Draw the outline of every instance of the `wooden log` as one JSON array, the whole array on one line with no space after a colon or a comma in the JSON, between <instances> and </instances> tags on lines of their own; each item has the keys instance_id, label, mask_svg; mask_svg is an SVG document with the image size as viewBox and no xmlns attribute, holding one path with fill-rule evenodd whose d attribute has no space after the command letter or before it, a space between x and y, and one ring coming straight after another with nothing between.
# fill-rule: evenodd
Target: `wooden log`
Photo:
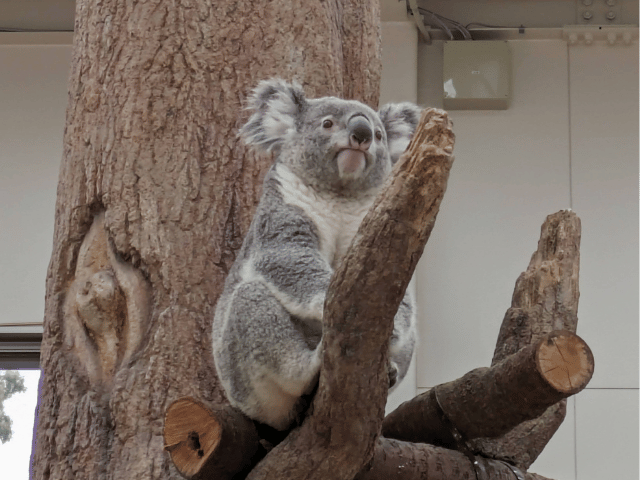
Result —
<instances>
[{"instance_id":1,"label":"wooden log","mask_svg":"<svg viewBox=\"0 0 640 480\"><path fill-rule=\"evenodd\" d=\"M217 409L189 397L183 397L172 403L166 413L164 435L167 450L180 474L190 480L211 480L242 479L264 454L254 423L237 410L226 406ZM514 469L503 462L475 457L471 459L460 452L425 444L417 444L380 437L375 445L374 456L370 464L356 476L356 480L416 480L422 478L433 480L476 480L475 472L478 468L482 478L494 480L514 480ZM523 475L524 480L549 480L537 475L528 473Z\"/></svg>"},{"instance_id":2,"label":"wooden log","mask_svg":"<svg viewBox=\"0 0 640 480\"><path fill-rule=\"evenodd\" d=\"M164 430L165 450L169 452L172 460L179 473L189 480L205 480L214 478L220 480L230 479L248 472L266 453L261 444L254 422L239 411L229 406L214 409L190 397L182 397L172 403L166 411Z\"/></svg>"},{"instance_id":3,"label":"wooden log","mask_svg":"<svg viewBox=\"0 0 640 480\"><path fill-rule=\"evenodd\" d=\"M562 331L548 335L536 344L525 348L491 368L476 369L458 380L444 384L403 404L383 421L382 432L385 437L414 442L424 442L456 449L456 441L448 424L449 420L464 437L496 436L509 430L516 424L540 414L551 404L583 389L593 374L593 357L586 343L570 332ZM254 422L235 409L227 406L217 409L189 397L183 397L172 403L166 412L164 434L165 450L169 451L174 465L184 477L195 480L212 478L227 479L242 477L266 454ZM425 455L430 452L428 458L432 458L435 452L446 457L448 453L384 441L375 448L385 462L372 468L371 478L395 478L385 476L389 469L410 451L412 455ZM445 406L447 420L443 419L440 405ZM401 476L397 478L417 478Z\"/></svg>"},{"instance_id":4,"label":"wooden log","mask_svg":"<svg viewBox=\"0 0 640 480\"><path fill-rule=\"evenodd\" d=\"M527 347L489 368L478 368L457 380L443 384L402 404L384 419L382 427L382 436L413 442L421 442L453 448L457 445L451 425L466 439L482 437L495 437L505 433L524 421L536 418L552 405L563 399L580 391L587 385L593 374L593 356L587 344L575 334L565 331L557 331L545 336L535 344Z\"/></svg>"},{"instance_id":5,"label":"wooden log","mask_svg":"<svg viewBox=\"0 0 640 480\"><path fill-rule=\"evenodd\" d=\"M579 275L581 228L581 222L577 215L569 210L564 210L548 216L542 226L537 250L533 254L528 268L517 279L512 298L512 305L507 311L499 332L492 364L497 363L526 346L535 342L545 335L555 330L565 330L576 333L578 319L577 315L579 298Z\"/></svg>"},{"instance_id":6,"label":"wooden log","mask_svg":"<svg viewBox=\"0 0 640 480\"><path fill-rule=\"evenodd\" d=\"M578 319L577 315L579 295L579 272L581 225L580 219L572 211L564 210L548 216L542 226L540 240L527 269L517 280L513 295L511 308L506 312L500 331L492 363L496 364L526 346L536 342L542 337L554 330L565 330L575 333ZM538 418L523 423L499 438L473 440L470 445L475 453L509 462L525 470L533 463L564 420L566 404L565 399L551 407Z\"/></svg>"},{"instance_id":7,"label":"wooden log","mask_svg":"<svg viewBox=\"0 0 640 480\"><path fill-rule=\"evenodd\" d=\"M376 445L373 459L370 465L356 476L356 480L416 480L420 479L437 480L513 480L517 478L524 480L549 480L544 477L530 473L519 472L504 462L476 457L472 460L460 452L425 444L418 444L380 437Z\"/></svg>"}]
</instances>

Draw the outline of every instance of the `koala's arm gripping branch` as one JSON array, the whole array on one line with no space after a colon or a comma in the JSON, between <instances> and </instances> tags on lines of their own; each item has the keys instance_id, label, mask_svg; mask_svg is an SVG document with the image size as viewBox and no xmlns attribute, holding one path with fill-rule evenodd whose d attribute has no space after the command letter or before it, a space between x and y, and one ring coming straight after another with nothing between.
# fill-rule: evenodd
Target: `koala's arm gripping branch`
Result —
<instances>
[{"instance_id":1,"label":"koala's arm gripping branch","mask_svg":"<svg viewBox=\"0 0 640 480\"><path fill-rule=\"evenodd\" d=\"M319 254L317 248L308 248L301 246L294 249L289 244L285 250L280 244L280 248L274 247L265 250L253 260L254 267L257 274L266 279L267 283L273 288L273 293L289 312L302 318L307 318L311 312L312 319L322 321L324 298L333 272L330 265Z\"/></svg>"},{"instance_id":2,"label":"koala's arm gripping branch","mask_svg":"<svg viewBox=\"0 0 640 480\"><path fill-rule=\"evenodd\" d=\"M413 139L407 151L396 164L392 175L364 220L345 258L333 277L327 295L324 314L325 326L323 334L324 354L319 386L311 416L258 464L248 478L352 479L370 460L379 434L387 395L387 348L394 318L416 265L435 222L453 160L452 156L454 137L446 112L428 108L423 114Z\"/></svg>"}]
</instances>

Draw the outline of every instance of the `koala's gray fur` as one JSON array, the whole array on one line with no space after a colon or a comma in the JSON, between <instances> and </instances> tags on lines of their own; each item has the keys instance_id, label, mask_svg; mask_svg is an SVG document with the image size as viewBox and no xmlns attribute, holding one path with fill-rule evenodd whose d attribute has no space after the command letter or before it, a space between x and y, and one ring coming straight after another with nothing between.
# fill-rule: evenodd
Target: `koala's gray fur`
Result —
<instances>
[{"instance_id":1,"label":"koala's gray fur","mask_svg":"<svg viewBox=\"0 0 640 480\"><path fill-rule=\"evenodd\" d=\"M266 176L261 199L247 235L227 279L216 309L213 327L213 348L217 372L231 403L252 418L280 430L288 428L300 412L301 397L311 392L316 386L321 360L323 304L330 279L394 163L405 150L419 120L420 108L408 103L386 105L378 113L362 103L331 97L307 99L300 85L274 79L259 83L249 100L249 107L254 112L240 132L246 143L259 150L275 153L276 159ZM399 307L390 344L390 383L397 383L406 375L416 340L413 300L408 292Z\"/></svg>"}]
</instances>

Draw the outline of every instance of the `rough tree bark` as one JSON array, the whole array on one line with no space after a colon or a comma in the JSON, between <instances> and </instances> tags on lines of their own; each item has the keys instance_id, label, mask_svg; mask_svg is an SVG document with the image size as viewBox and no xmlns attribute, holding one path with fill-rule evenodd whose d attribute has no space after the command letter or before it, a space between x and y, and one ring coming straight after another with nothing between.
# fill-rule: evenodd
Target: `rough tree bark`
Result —
<instances>
[{"instance_id":1,"label":"rough tree bark","mask_svg":"<svg viewBox=\"0 0 640 480\"><path fill-rule=\"evenodd\" d=\"M62 164L57 199L53 250L47 278L42 364L43 371L32 479L179 478L163 449L162 422L168 404L186 394L217 404L226 403L213 369L210 341L213 308L250 220L268 160L246 155L235 134L244 118L241 109L246 92L261 79L276 75L301 82L310 96L333 94L377 105L380 77L379 12L377 3L343 0L253 1L249 2L188 0L181 1L78 0Z\"/></svg>"}]
</instances>

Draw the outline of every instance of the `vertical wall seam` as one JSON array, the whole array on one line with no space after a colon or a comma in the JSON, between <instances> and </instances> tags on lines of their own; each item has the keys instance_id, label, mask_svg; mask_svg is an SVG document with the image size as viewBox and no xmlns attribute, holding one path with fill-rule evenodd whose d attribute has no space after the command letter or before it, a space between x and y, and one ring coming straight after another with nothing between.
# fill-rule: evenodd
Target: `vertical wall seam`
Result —
<instances>
[{"instance_id":1,"label":"vertical wall seam","mask_svg":"<svg viewBox=\"0 0 640 480\"><path fill-rule=\"evenodd\" d=\"M573 211L573 193L572 156L572 111L571 106L572 102L571 91L571 46L569 42L567 42L567 91L568 97L567 101L568 119L568 143L569 177L569 206ZM578 480L578 460L577 427L577 399L574 395L573 400L573 445L574 467L574 480Z\"/></svg>"},{"instance_id":2,"label":"vertical wall seam","mask_svg":"<svg viewBox=\"0 0 640 480\"><path fill-rule=\"evenodd\" d=\"M573 426L573 435L574 439L573 443L574 457L574 470L575 480L578 480L578 460L577 437L577 399L574 395L573 400L573 415L574 419Z\"/></svg>"},{"instance_id":3,"label":"vertical wall seam","mask_svg":"<svg viewBox=\"0 0 640 480\"><path fill-rule=\"evenodd\" d=\"M572 101L571 96L571 61L570 63L571 47L568 41L567 44L567 73L568 111L568 143L569 177L569 208L573 210L573 192L572 159L572 112L571 105Z\"/></svg>"}]
</instances>

